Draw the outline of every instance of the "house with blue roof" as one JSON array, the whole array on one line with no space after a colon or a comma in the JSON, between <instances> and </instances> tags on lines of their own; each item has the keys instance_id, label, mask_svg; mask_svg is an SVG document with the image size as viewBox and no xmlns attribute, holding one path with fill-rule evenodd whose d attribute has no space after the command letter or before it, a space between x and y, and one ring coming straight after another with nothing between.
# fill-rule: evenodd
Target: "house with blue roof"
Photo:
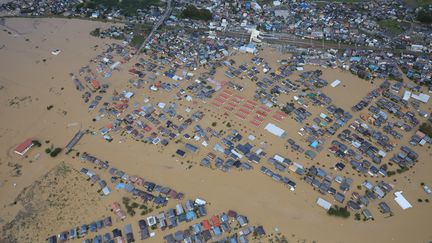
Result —
<instances>
[{"instance_id":1,"label":"house with blue roof","mask_svg":"<svg viewBox=\"0 0 432 243\"><path fill-rule=\"evenodd\" d=\"M212 229L213 232L216 237L218 237L222 235L222 232L220 228L216 226L213 226Z\"/></svg>"},{"instance_id":2,"label":"house with blue roof","mask_svg":"<svg viewBox=\"0 0 432 243\"><path fill-rule=\"evenodd\" d=\"M261 159L262 158L257 155L258 154L252 153L248 153L247 155L246 153L246 158L251 162L259 163Z\"/></svg>"},{"instance_id":3,"label":"house with blue roof","mask_svg":"<svg viewBox=\"0 0 432 243\"><path fill-rule=\"evenodd\" d=\"M319 144L319 142L315 140L316 141L313 141L310 145L310 147L315 148L317 148Z\"/></svg>"},{"instance_id":4,"label":"house with blue roof","mask_svg":"<svg viewBox=\"0 0 432 243\"><path fill-rule=\"evenodd\" d=\"M354 56L350 58L350 61L353 62L360 62L361 61L361 57L357 56Z\"/></svg>"},{"instance_id":5,"label":"house with blue roof","mask_svg":"<svg viewBox=\"0 0 432 243\"><path fill-rule=\"evenodd\" d=\"M194 152L194 153L198 151L198 148L195 146L191 144L187 143L185 145L185 149L190 150L188 151Z\"/></svg>"},{"instance_id":6,"label":"house with blue roof","mask_svg":"<svg viewBox=\"0 0 432 243\"><path fill-rule=\"evenodd\" d=\"M186 213L186 217L187 221L191 221L197 219L197 216L195 212L193 211L189 211Z\"/></svg>"},{"instance_id":7,"label":"house with blue roof","mask_svg":"<svg viewBox=\"0 0 432 243\"><path fill-rule=\"evenodd\" d=\"M242 144L238 144L236 147L236 149L245 155L249 153L250 153L250 152L253 147L251 144L247 143L243 145Z\"/></svg>"}]
</instances>

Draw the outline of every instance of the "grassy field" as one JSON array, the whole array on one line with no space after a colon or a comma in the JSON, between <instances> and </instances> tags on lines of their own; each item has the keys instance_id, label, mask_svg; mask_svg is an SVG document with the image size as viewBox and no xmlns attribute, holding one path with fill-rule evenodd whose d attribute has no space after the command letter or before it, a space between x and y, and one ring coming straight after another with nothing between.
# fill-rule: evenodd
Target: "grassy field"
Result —
<instances>
[{"instance_id":1,"label":"grassy field","mask_svg":"<svg viewBox=\"0 0 432 243\"><path fill-rule=\"evenodd\" d=\"M403 33L403 30L399 22L395 20L382 20L378 22L379 26L384 29L388 32L393 35L398 35Z\"/></svg>"}]
</instances>

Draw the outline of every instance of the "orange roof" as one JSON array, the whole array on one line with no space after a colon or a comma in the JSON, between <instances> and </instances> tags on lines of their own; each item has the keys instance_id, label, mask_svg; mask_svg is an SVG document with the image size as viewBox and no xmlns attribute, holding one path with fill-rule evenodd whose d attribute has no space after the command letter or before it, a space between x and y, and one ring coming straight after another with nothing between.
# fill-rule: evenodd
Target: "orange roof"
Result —
<instances>
[{"instance_id":1,"label":"orange roof","mask_svg":"<svg viewBox=\"0 0 432 243\"><path fill-rule=\"evenodd\" d=\"M92 80L92 84L93 88L98 89L100 88L100 85L98 81L96 80Z\"/></svg>"}]
</instances>

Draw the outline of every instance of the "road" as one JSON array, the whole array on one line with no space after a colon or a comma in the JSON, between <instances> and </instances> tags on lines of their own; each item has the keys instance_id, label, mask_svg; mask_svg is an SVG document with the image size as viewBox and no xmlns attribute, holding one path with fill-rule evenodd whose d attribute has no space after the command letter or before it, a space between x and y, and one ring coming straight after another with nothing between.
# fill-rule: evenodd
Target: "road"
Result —
<instances>
[{"instance_id":1,"label":"road","mask_svg":"<svg viewBox=\"0 0 432 243\"><path fill-rule=\"evenodd\" d=\"M164 13L164 14L159 20L153 27L150 33L141 45L138 50L137 53L140 53L145 46L146 46L153 36L155 31L158 29L169 16L171 14L172 6L171 7L172 0L167 0L167 7ZM135 55L136 58L139 55Z\"/></svg>"}]
</instances>

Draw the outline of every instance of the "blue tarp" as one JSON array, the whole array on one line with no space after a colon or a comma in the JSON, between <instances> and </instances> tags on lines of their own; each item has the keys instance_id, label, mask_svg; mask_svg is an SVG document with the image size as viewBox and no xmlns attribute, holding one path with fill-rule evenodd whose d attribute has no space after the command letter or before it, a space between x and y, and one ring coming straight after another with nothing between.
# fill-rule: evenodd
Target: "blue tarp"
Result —
<instances>
[{"instance_id":1,"label":"blue tarp","mask_svg":"<svg viewBox=\"0 0 432 243\"><path fill-rule=\"evenodd\" d=\"M314 141L309 145L313 148L317 148L318 144L318 141Z\"/></svg>"},{"instance_id":2,"label":"blue tarp","mask_svg":"<svg viewBox=\"0 0 432 243\"><path fill-rule=\"evenodd\" d=\"M300 4L300 7L304 9L308 9L309 8L309 4L303 2L303 3Z\"/></svg>"},{"instance_id":3,"label":"blue tarp","mask_svg":"<svg viewBox=\"0 0 432 243\"><path fill-rule=\"evenodd\" d=\"M350 60L352 62L359 62L361 59L361 57L360 57L354 56L356 57L351 57Z\"/></svg>"},{"instance_id":4,"label":"blue tarp","mask_svg":"<svg viewBox=\"0 0 432 243\"><path fill-rule=\"evenodd\" d=\"M120 183L116 184L115 188L117 189L121 189L125 188L126 185L123 183Z\"/></svg>"},{"instance_id":5,"label":"blue tarp","mask_svg":"<svg viewBox=\"0 0 432 243\"><path fill-rule=\"evenodd\" d=\"M380 68L377 66L372 64L368 66L370 70L375 71L376 71Z\"/></svg>"},{"instance_id":6,"label":"blue tarp","mask_svg":"<svg viewBox=\"0 0 432 243\"><path fill-rule=\"evenodd\" d=\"M189 221L193 220L197 218L197 216L194 211L188 211L186 214L187 221Z\"/></svg>"},{"instance_id":7,"label":"blue tarp","mask_svg":"<svg viewBox=\"0 0 432 243\"><path fill-rule=\"evenodd\" d=\"M222 233L219 227L215 226L212 228L212 229L215 235L216 236L220 236Z\"/></svg>"},{"instance_id":8,"label":"blue tarp","mask_svg":"<svg viewBox=\"0 0 432 243\"><path fill-rule=\"evenodd\" d=\"M265 29L269 31L272 30L273 26L271 24L267 24L266 22L265 27Z\"/></svg>"}]
</instances>

